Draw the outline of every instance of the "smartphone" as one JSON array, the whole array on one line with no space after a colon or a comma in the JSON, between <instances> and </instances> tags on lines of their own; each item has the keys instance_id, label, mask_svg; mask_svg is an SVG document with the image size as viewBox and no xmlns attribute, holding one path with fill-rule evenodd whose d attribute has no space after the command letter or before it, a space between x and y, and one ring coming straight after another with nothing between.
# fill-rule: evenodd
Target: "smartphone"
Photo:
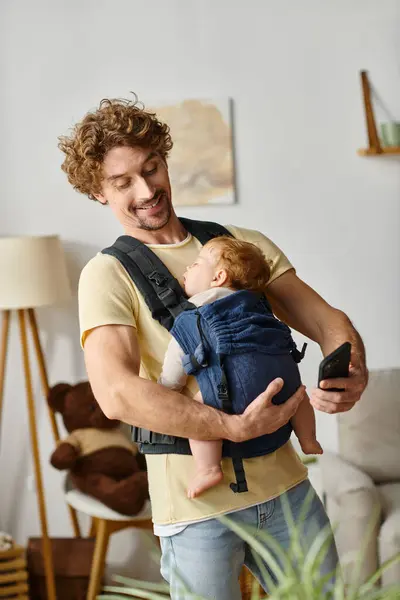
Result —
<instances>
[{"instance_id":1,"label":"smartphone","mask_svg":"<svg viewBox=\"0 0 400 600\"><path fill-rule=\"evenodd\" d=\"M351 343L346 342L339 347L321 361L319 369L318 380L318 388L321 382L326 379L349 377L349 371L351 351ZM326 391L343 391L343 389L335 388L331 388Z\"/></svg>"}]
</instances>

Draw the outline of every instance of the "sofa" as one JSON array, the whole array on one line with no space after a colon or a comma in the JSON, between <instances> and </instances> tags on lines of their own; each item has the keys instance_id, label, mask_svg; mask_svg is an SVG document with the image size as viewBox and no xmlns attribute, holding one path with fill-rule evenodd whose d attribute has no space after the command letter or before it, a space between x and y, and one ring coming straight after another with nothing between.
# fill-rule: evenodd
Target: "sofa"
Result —
<instances>
[{"instance_id":1,"label":"sofa","mask_svg":"<svg viewBox=\"0 0 400 600\"><path fill-rule=\"evenodd\" d=\"M335 536L346 582L366 580L382 563L400 552L400 369L371 371L368 385L361 399L352 410L338 416L339 449L337 454L325 452L320 461L321 475L328 513L332 523L336 529ZM400 562L389 568L382 576L380 584L384 586L400 582ZM365 553L357 569L355 557L361 550Z\"/></svg>"}]
</instances>

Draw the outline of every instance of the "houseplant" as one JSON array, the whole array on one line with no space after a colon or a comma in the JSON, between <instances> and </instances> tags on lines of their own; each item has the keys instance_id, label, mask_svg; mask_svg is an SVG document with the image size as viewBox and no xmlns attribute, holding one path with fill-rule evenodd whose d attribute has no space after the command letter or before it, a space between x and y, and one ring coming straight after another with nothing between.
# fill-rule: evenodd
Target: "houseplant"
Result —
<instances>
[{"instance_id":1,"label":"houseplant","mask_svg":"<svg viewBox=\"0 0 400 600\"><path fill-rule=\"evenodd\" d=\"M319 567L325 555L331 539L331 532L327 530L321 531L307 552L303 552L300 541L302 532L302 527L293 527L292 545L286 553L267 532L240 526L224 517L220 519L225 522L250 545L258 560L270 590L269 600L400 600L400 585L389 588L376 587L382 572L400 559L400 554L395 556L384 564L364 583L355 583L346 587L339 576L332 587L326 590L327 581L331 575L323 577L319 575ZM151 600L165 600L169 598L168 585L163 583L150 583L116 576L114 579L120 586L108 586L97 600L121 600L131 598L139 598ZM273 582L260 561L266 561L275 573L277 581ZM186 598L196 600L205 600L185 589ZM255 585L251 600L259 600L259 586ZM363 552L361 551L355 563L355 571L359 568L363 559Z\"/></svg>"}]
</instances>

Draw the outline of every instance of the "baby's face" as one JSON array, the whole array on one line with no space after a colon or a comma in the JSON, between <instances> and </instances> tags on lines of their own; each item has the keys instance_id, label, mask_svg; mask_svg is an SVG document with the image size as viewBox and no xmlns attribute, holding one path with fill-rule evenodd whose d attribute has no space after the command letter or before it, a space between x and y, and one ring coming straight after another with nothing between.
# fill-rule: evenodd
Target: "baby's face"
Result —
<instances>
[{"instance_id":1,"label":"baby's face","mask_svg":"<svg viewBox=\"0 0 400 600\"><path fill-rule=\"evenodd\" d=\"M193 264L188 267L183 277L185 292L189 297L218 285L217 280L217 259L208 248L202 248L197 258Z\"/></svg>"}]
</instances>

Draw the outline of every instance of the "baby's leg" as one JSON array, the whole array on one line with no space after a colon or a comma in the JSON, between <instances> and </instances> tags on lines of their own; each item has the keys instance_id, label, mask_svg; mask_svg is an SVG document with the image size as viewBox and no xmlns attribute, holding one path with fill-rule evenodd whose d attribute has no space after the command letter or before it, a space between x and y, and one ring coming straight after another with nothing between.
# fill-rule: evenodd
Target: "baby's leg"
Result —
<instances>
[{"instance_id":1,"label":"baby's leg","mask_svg":"<svg viewBox=\"0 0 400 600\"><path fill-rule=\"evenodd\" d=\"M221 466L222 448L222 440L211 441L189 440L190 446L194 459L196 470L195 475L189 486L187 493L188 498L194 498L198 496L206 490L220 483L223 477ZM202 403L202 398L200 392L193 398Z\"/></svg>"},{"instance_id":2,"label":"baby's leg","mask_svg":"<svg viewBox=\"0 0 400 600\"><path fill-rule=\"evenodd\" d=\"M322 448L316 438L316 426L314 410L310 403L308 395L300 404L294 417L292 417L291 422L296 435L300 443L302 450L305 454L322 454L323 452Z\"/></svg>"}]
</instances>

